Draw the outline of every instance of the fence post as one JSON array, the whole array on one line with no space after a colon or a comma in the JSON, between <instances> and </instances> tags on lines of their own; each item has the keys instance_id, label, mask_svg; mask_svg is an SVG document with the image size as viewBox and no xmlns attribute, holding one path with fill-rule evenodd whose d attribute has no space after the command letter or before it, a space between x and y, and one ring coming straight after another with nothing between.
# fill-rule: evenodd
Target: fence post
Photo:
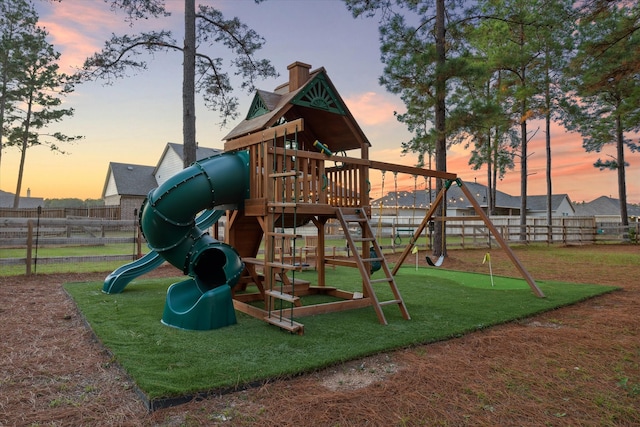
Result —
<instances>
[{"instance_id":1,"label":"fence post","mask_svg":"<svg viewBox=\"0 0 640 427\"><path fill-rule=\"evenodd\" d=\"M139 225L136 225L137 233L137 240L136 238L137 244L137 257L140 258L142 257L141 246L142 248L142 236L141 229Z\"/></svg>"},{"instance_id":2,"label":"fence post","mask_svg":"<svg viewBox=\"0 0 640 427\"><path fill-rule=\"evenodd\" d=\"M28 276L31 275L32 252L33 240L33 221L28 219L27 224L27 242L26 262L25 260L26 266L26 270L25 274Z\"/></svg>"}]
</instances>

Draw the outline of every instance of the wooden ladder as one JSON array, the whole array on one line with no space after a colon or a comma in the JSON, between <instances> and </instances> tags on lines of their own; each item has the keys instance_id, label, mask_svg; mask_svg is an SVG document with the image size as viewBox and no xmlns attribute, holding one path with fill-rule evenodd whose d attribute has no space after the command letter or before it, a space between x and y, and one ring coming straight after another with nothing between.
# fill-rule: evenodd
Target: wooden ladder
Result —
<instances>
[{"instance_id":1,"label":"wooden ladder","mask_svg":"<svg viewBox=\"0 0 640 427\"><path fill-rule=\"evenodd\" d=\"M285 279L287 271L301 271L301 262L296 265L294 249L289 255L285 243L303 237L296 233L278 232L273 230L266 233L266 244L270 246L271 259L265 260L265 277L269 277L269 287L264 289L265 299L265 309L268 314L264 317L265 321L288 331L302 335L304 331L304 325L293 320L293 309L289 315L285 315L287 308L274 308L278 300L283 304L289 304L291 308L301 305L300 298L294 294L294 283L286 286ZM274 180L274 187L278 187L275 183L280 180L285 187L287 179L296 179L299 172L293 171L273 173L268 176ZM266 203L270 212L275 212L279 209L296 208L296 203L277 200ZM275 255L276 239L282 240L279 257ZM280 290L273 287L276 282L281 282ZM278 199L277 191L273 191Z\"/></svg>"},{"instance_id":2,"label":"wooden ladder","mask_svg":"<svg viewBox=\"0 0 640 427\"><path fill-rule=\"evenodd\" d=\"M380 323L386 325L387 321L382 310L382 306L397 304L404 319L410 320L410 316L402 298L380 247L372 231L370 223L364 209L360 208L337 208L337 217L341 224L349 247L355 259L355 264L360 270L366 295L373 300L373 305L377 316ZM390 287L393 293L394 299L386 301L379 301L374 290L373 285L379 283L387 283ZM371 280L370 265L375 262L379 262L385 278ZM366 259L361 254L361 248L357 247L356 243L361 243L368 242L373 249L373 254L370 250L364 252L370 254ZM361 236L354 236L349 228L353 225L357 225L361 232Z\"/></svg>"}]
</instances>

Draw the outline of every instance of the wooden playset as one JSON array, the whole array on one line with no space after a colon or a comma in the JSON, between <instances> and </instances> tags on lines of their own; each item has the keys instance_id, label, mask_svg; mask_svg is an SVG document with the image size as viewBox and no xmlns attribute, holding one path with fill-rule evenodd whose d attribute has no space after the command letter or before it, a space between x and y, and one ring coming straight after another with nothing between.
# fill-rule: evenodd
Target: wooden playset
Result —
<instances>
[{"instance_id":1,"label":"wooden playset","mask_svg":"<svg viewBox=\"0 0 640 427\"><path fill-rule=\"evenodd\" d=\"M370 169L438 178L465 187L456 174L369 160L370 143L348 109L323 68L312 71L307 63L295 62L289 66L289 81L271 92L257 90L246 119L225 136L224 152L247 151L249 161L249 193L241 208L227 211L225 242L236 249L245 265L245 270L233 290L233 303L235 309L301 335L305 327L298 321L301 316L372 306L380 323L387 324L382 306L398 306L404 319L411 319L394 278L402 261L391 271L373 232L370 222ZM303 237L296 229L309 221L315 225L317 231L315 251L316 285L295 278L295 272L304 267L297 250L286 256L287 241L302 248ZM325 268L333 265L352 267L361 271L362 292L348 292L326 281ZM351 258L341 259L325 255L325 226L330 219L335 219L344 233ZM477 204L474 207L538 295L542 294ZM445 195L441 192L403 254L404 260ZM313 305L301 305L300 298L312 294L325 294L338 298L335 302ZM378 286L389 286L394 298L384 301L379 300L375 292ZM371 271L380 267L384 277L371 280ZM246 292L250 285L255 285L256 292ZM472 204L476 200L467 194Z\"/></svg>"}]
</instances>

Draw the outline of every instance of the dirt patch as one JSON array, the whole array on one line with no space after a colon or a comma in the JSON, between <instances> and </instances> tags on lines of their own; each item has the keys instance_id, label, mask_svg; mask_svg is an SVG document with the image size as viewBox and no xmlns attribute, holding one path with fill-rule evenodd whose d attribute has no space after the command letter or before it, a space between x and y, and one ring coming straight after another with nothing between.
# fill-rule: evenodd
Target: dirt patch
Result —
<instances>
[{"instance_id":1,"label":"dirt patch","mask_svg":"<svg viewBox=\"0 0 640 427\"><path fill-rule=\"evenodd\" d=\"M640 270L638 262L613 267L593 262L570 266L564 259L550 257L542 250L515 250L536 280L552 279L580 283L597 283L621 286L622 290L534 317L469 334L459 338L365 358L286 381L275 381L258 388L200 400L148 414L126 376L93 339L75 308L62 289L62 283L81 281L101 281L106 273L9 277L0 277L0 321L2 325L0 353L0 426L27 425L183 426L202 425L246 426L257 425L301 426L412 425L626 426L640 425ZM484 250L451 251L443 268L487 272L482 262ZM497 275L518 276L506 255L495 249L492 253L493 272ZM615 246L599 248L640 260L640 246ZM150 274L154 276L175 275L175 269L165 266ZM566 251L594 250L577 247Z\"/></svg>"},{"instance_id":2,"label":"dirt patch","mask_svg":"<svg viewBox=\"0 0 640 427\"><path fill-rule=\"evenodd\" d=\"M318 380L321 385L332 391L336 391L357 390L368 386L376 382L381 381L403 368L394 362L391 354L385 354L349 362L326 370L317 375Z\"/></svg>"}]
</instances>

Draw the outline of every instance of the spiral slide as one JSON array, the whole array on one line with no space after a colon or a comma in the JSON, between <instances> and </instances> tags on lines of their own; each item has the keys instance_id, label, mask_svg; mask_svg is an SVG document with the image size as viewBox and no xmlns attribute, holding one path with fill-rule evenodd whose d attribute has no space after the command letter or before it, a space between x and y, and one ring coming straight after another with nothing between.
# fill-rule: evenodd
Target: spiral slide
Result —
<instances>
[{"instance_id":1,"label":"spiral slide","mask_svg":"<svg viewBox=\"0 0 640 427\"><path fill-rule=\"evenodd\" d=\"M237 323L230 290L240 278L244 265L238 253L233 247L215 239L201 229L206 223L195 220L197 213L226 205L241 205L249 193L249 164L247 152L224 153L201 160L173 176L149 194L142 207L140 217L141 230L150 248L157 255L190 276L187 280L173 284L168 288L162 322L167 325L187 330L210 330ZM145 261L139 260L136 266L114 271L110 276L123 276L123 279L112 279L116 285L108 286L105 279L105 285L113 294L127 280L125 276L132 276L139 272L149 271L157 261L150 258Z\"/></svg>"},{"instance_id":2,"label":"spiral slide","mask_svg":"<svg viewBox=\"0 0 640 427\"><path fill-rule=\"evenodd\" d=\"M115 270L106 277L103 286L103 292L109 294L121 293L130 282L138 277L147 273L157 268L165 262L165 259L156 252L152 250L140 258L130 263L124 265ZM207 229L221 218L224 214L224 210L207 210L197 218L196 225L200 228Z\"/></svg>"}]
</instances>

